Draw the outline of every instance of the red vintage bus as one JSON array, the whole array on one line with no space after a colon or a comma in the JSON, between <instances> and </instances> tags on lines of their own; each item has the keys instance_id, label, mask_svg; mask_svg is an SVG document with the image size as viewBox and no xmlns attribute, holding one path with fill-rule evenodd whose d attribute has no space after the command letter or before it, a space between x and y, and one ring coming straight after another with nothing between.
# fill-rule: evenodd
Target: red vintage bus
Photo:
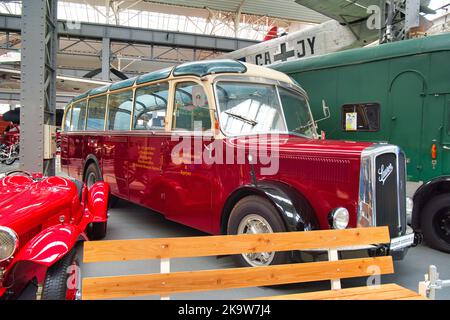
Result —
<instances>
[{"instance_id":1,"label":"red vintage bus","mask_svg":"<svg viewBox=\"0 0 450 320\"><path fill-rule=\"evenodd\" d=\"M62 170L71 176L83 180L90 186L100 179L109 183L113 196L130 201L161 213L167 218L212 234L230 234L276 232L336 228L346 228L388 225L393 239L391 254L401 258L413 242L414 236L406 225L405 157L399 148L393 145L323 140L318 137L306 94L301 87L284 74L276 71L231 60L217 60L189 63L144 75L90 91L74 99L66 108L63 126L61 160ZM256 253L237 257L241 264L254 266L281 263L290 258L290 253ZM386 254L390 250L389 245L385 248L370 248Z\"/></svg>"}]
</instances>

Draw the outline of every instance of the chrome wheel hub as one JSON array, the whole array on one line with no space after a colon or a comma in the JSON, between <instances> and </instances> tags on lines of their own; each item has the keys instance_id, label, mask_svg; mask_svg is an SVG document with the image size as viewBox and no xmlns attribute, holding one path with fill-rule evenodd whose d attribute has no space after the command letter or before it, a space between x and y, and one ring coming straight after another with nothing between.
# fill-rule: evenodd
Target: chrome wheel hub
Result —
<instances>
[{"instance_id":1,"label":"chrome wheel hub","mask_svg":"<svg viewBox=\"0 0 450 320\"><path fill-rule=\"evenodd\" d=\"M257 214L249 214L239 223L237 234L252 234L269 233L273 233L273 229L265 218ZM264 252L260 253L256 253L242 254L242 255L246 262L252 266L267 266L271 264L275 256L275 252Z\"/></svg>"}]
</instances>

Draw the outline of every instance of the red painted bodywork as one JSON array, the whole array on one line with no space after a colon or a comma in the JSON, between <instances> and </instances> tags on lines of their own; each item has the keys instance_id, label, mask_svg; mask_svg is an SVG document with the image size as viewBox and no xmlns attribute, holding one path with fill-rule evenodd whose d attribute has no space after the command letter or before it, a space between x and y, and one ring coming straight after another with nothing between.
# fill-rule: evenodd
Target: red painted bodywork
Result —
<instances>
[{"instance_id":1,"label":"red painted bodywork","mask_svg":"<svg viewBox=\"0 0 450 320\"><path fill-rule=\"evenodd\" d=\"M3 120L3 116L0 115L0 143L4 143L4 133L12 127L13 127L13 123L12 122Z\"/></svg>"},{"instance_id":2,"label":"red painted bodywork","mask_svg":"<svg viewBox=\"0 0 450 320\"><path fill-rule=\"evenodd\" d=\"M7 130L2 133L2 143L6 144L7 145L12 145L19 142L20 140L20 129L19 125L11 123L11 124L7 129Z\"/></svg>"},{"instance_id":3,"label":"red painted bodywork","mask_svg":"<svg viewBox=\"0 0 450 320\"><path fill-rule=\"evenodd\" d=\"M81 201L77 187L70 179L60 177L38 178L42 175L37 174L30 177L24 175L8 176L0 180L0 225L7 227L15 231L19 238L19 248L11 259L0 263L0 267L4 274L3 279L0 283L0 298L4 295L7 287L9 291L8 297L17 296L20 292L32 279L37 279L39 284L44 280L47 269L57 262L74 247L77 241L88 240L85 232L87 225L93 222L104 222L107 218L107 207L109 188L107 184L100 182L93 186L89 192L83 185Z\"/></svg>"},{"instance_id":4,"label":"red painted bodywork","mask_svg":"<svg viewBox=\"0 0 450 320\"><path fill-rule=\"evenodd\" d=\"M221 223L225 205L236 190L252 184L249 164L177 164L172 161L171 152L178 142L173 140L169 132L139 132L121 133L108 131L104 132L62 132L62 153L61 158L62 170L74 177L82 180L85 167L95 158L104 180L110 184L112 194L162 213L169 219L212 234L219 234L223 231ZM310 139L288 134L270 138L270 145L278 145L280 152L278 173L270 176L260 175L259 165L254 165L258 181L271 181L287 185L306 198L314 210L321 229L329 229L328 215L335 207L346 207L351 215L349 227L356 227L361 152L372 144L364 143ZM245 150L247 154L257 145L256 135L239 138L228 138L218 141L236 152L238 143L246 138L249 142ZM138 165L141 148L152 148L152 165L146 169ZM200 152L204 152L207 145L214 141L212 137L204 138ZM192 159L197 155L193 154Z\"/></svg>"}]
</instances>

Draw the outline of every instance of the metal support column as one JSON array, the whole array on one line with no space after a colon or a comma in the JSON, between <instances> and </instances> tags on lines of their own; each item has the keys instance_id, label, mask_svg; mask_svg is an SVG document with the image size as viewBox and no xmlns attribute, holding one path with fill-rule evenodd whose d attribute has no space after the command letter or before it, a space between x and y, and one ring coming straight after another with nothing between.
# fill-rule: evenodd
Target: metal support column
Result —
<instances>
[{"instance_id":1,"label":"metal support column","mask_svg":"<svg viewBox=\"0 0 450 320\"><path fill-rule=\"evenodd\" d=\"M102 62L102 80L109 81L110 79L110 58L111 54L110 49L111 51L111 46L110 39L108 38L103 38L102 43L102 58L101 56Z\"/></svg>"},{"instance_id":2,"label":"metal support column","mask_svg":"<svg viewBox=\"0 0 450 320\"><path fill-rule=\"evenodd\" d=\"M44 160L44 125L55 126L56 98L56 55L58 50L57 17L57 0L35 0L31 1L22 1L22 43L21 52L22 56L21 95L21 133L20 137L21 167L25 171L42 172L46 175L55 175L55 159Z\"/></svg>"}]
</instances>

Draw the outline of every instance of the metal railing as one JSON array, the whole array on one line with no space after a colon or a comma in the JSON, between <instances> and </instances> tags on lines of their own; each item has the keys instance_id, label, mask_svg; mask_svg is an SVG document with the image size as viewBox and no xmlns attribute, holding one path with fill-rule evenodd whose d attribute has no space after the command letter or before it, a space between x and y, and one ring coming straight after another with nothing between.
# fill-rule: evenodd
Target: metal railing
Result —
<instances>
[{"instance_id":1,"label":"metal railing","mask_svg":"<svg viewBox=\"0 0 450 320\"><path fill-rule=\"evenodd\" d=\"M435 300L436 294L436 289L442 289L446 287L450 287L450 280L443 280L439 279L439 274L437 271L437 267L430 264L428 273L424 275L425 281L419 282L419 294L427 298Z\"/></svg>"}]
</instances>

